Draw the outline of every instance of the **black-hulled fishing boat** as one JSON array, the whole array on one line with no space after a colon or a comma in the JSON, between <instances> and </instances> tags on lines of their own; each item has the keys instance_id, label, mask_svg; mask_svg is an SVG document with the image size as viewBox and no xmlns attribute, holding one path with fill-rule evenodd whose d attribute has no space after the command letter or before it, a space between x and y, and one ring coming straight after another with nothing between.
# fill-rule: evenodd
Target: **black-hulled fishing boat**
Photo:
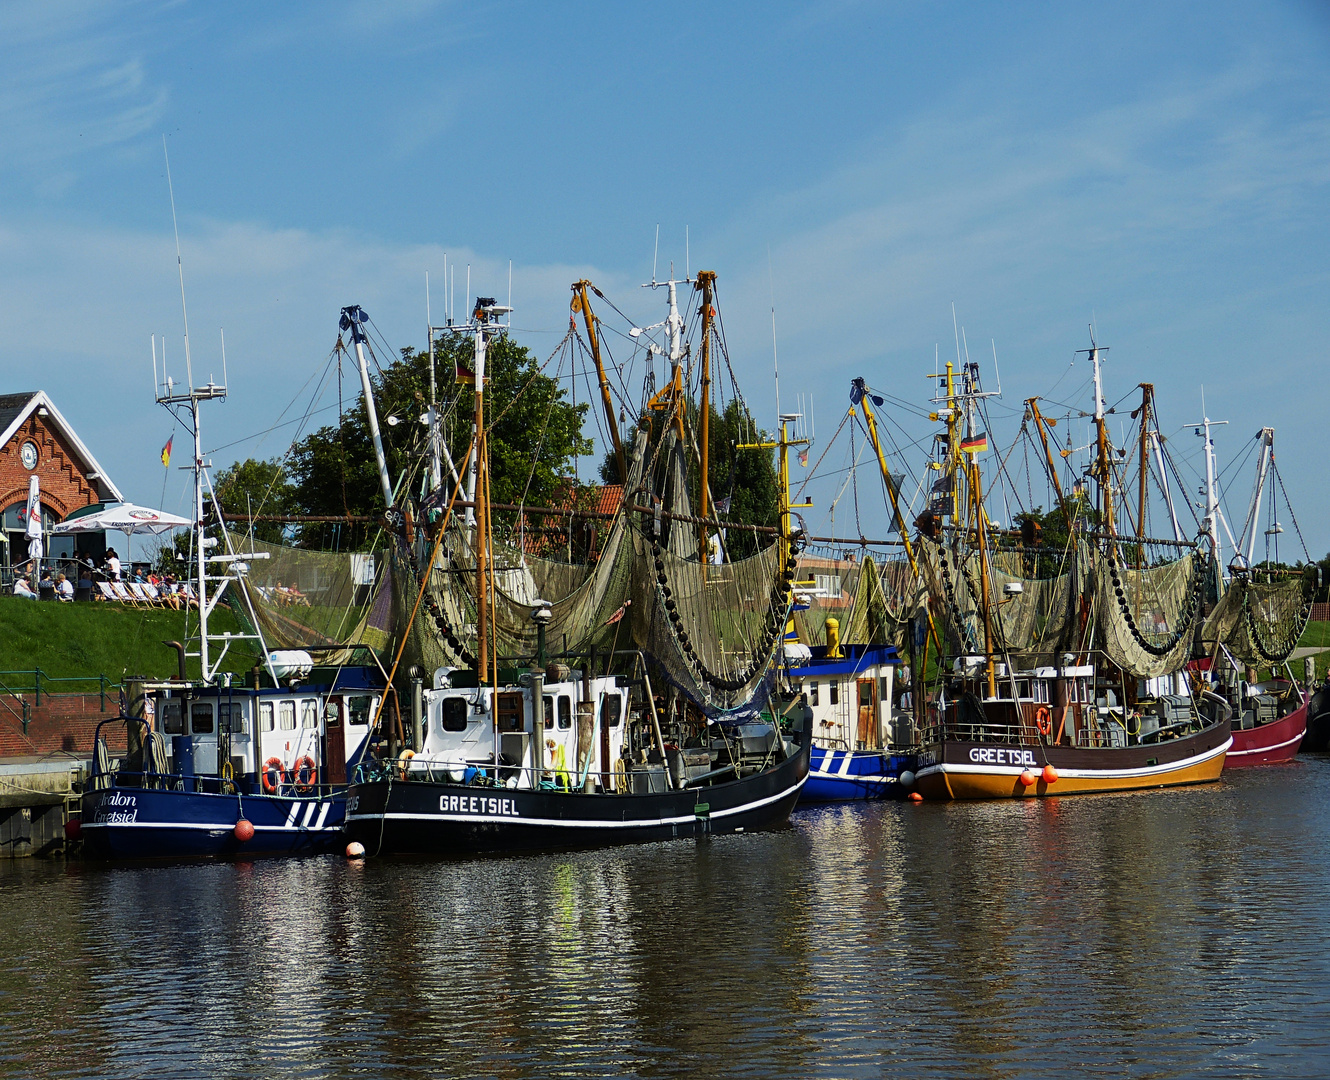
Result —
<instances>
[{"instance_id":1,"label":"black-hulled fishing boat","mask_svg":"<svg viewBox=\"0 0 1330 1080\"><path fill-rule=\"evenodd\" d=\"M449 500L440 500L431 550L423 557L401 537L398 561L415 604L392 670L396 674L409 647L420 659L450 655L454 663L415 665L434 674L419 690L412 733L392 755L362 762L348 792L347 837L369 854L414 853L437 855L611 845L762 829L784 823L808 776L810 744L806 710L773 697L781 634L788 616L797 547L788 528L787 431L760 451L781 450L781 528L766 529L769 545L749 560L711 562L719 525L708 515L707 462L702 456L699 502L689 503L683 328L671 279L666 331L674 375L645 411L631 445L620 442L585 282L574 284L574 313L583 313L625 491L597 561L577 587L543 599L531 584L539 559L496 543L490 519L485 393L487 360L508 308L480 298L469 324L447 328L474 344L467 379L474 378L472 440ZM703 340L695 364L706 387L715 316L711 273L694 281ZM466 474L468 521L453 515ZM546 664L546 634L569 644ZM704 421L699 443L708 445Z\"/></svg>"}]
</instances>

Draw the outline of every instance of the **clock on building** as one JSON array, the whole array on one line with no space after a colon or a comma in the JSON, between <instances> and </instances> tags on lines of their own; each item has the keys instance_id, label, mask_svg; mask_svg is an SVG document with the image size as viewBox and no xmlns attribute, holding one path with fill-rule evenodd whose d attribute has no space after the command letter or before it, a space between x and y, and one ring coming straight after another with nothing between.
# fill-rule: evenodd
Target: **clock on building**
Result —
<instances>
[{"instance_id":1,"label":"clock on building","mask_svg":"<svg viewBox=\"0 0 1330 1080\"><path fill-rule=\"evenodd\" d=\"M21 463L25 469L32 471L36 469L38 462L38 448L34 442L28 441L21 446L20 455Z\"/></svg>"}]
</instances>

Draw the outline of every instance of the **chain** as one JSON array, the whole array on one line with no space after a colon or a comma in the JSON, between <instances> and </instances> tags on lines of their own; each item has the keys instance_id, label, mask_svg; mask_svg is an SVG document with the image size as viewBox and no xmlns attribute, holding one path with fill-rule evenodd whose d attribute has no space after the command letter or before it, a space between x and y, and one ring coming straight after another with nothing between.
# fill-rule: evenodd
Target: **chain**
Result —
<instances>
[{"instance_id":1,"label":"chain","mask_svg":"<svg viewBox=\"0 0 1330 1080\"><path fill-rule=\"evenodd\" d=\"M1117 549L1111 546L1105 550L1108 556L1111 582L1124 620L1137 644L1153 656L1162 657L1171 652L1191 630L1200 607L1203 579L1203 575L1197 571L1194 562L1192 568L1192 576L1186 605L1180 615L1180 626L1170 635L1167 645L1157 646L1146 640L1138 628L1126 600L1125 591L1117 569Z\"/></svg>"}]
</instances>

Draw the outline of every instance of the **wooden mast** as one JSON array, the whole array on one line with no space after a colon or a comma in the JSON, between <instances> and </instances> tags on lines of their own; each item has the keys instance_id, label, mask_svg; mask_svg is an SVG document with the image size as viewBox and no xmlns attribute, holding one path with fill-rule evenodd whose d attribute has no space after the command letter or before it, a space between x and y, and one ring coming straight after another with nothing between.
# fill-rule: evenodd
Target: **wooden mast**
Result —
<instances>
[{"instance_id":1,"label":"wooden mast","mask_svg":"<svg viewBox=\"0 0 1330 1080\"><path fill-rule=\"evenodd\" d=\"M574 293L573 310L582 312L588 339L588 343L596 369L608 428L617 464L620 484L627 484L626 458L614 411L609 381L603 364L599 342L595 326L596 321L591 308L587 290L594 287L589 280L580 280L571 287Z\"/></svg>"},{"instance_id":2,"label":"wooden mast","mask_svg":"<svg viewBox=\"0 0 1330 1080\"><path fill-rule=\"evenodd\" d=\"M700 271L696 280L702 291L701 326L701 378L699 398L700 424L700 466L698 516L703 522L699 527L699 562L705 567L708 561L707 544L707 527L704 522L708 515L709 481L710 392L711 386L710 369L711 335L713 316L713 288L716 277L715 271Z\"/></svg>"},{"instance_id":3,"label":"wooden mast","mask_svg":"<svg viewBox=\"0 0 1330 1080\"><path fill-rule=\"evenodd\" d=\"M1139 464L1139 482L1137 527L1136 532L1138 540L1145 538L1145 527L1147 496L1147 484L1149 465L1149 435L1150 407L1154 384L1143 383L1138 385L1142 391L1142 403L1140 411ZM1138 569L1144 565L1144 545L1137 545Z\"/></svg>"},{"instance_id":4,"label":"wooden mast","mask_svg":"<svg viewBox=\"0 0 1330 1080\"><path fill-rule=\"evenodd\" d=\"M1045 428L1052 425L1053 421L1044 418L1040 412L1037 405L1038 397L1027 399L1026 403L1030 410L1047 462L1049 475L1068 529L1070 530L1072 518L1058 475Z\"/></svg>"}]
</instances>

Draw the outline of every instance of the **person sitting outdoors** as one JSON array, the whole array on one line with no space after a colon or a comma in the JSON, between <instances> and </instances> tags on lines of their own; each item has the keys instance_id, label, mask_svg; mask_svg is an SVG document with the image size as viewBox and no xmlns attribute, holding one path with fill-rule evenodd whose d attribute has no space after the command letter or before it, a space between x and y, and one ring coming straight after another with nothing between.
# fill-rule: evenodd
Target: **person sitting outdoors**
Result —
<instances>
[{"instance_id":1,"label":"person sitting outdoors","mask_svg":"<svg viewBox=\"0 0 1330 1080\"><path fill-rule=\"evenodd\" d=\"M15 577L13 588L13 594L18 597L34 600L38 600L38 595L32 588L27 578L22 576Z\"/></svg>"},{"instance_id":2,"label":"person sitting outdoors","mask_svg":"<svg viewBox=\"0 0 1330 1080\"><path fill-rule=\"evenodd\" d=\"M91 568L85 565L81 569L76 592L76 599L83 601L91 601L93 597L94 584Z\"/></svg>"},{"instance_id":3,"label":"person sitting outdoors","mask_svg":"<svg viewBox=\"0 0 1330 1080\"><path fill-rule=\"evenodd\" d=\"M73 583L69 581L67 577L64 573L59 573L55 581L55 591L57 600L64 602L72 602L74 599L75 591Z\"/></svg>"}]
</instances>

